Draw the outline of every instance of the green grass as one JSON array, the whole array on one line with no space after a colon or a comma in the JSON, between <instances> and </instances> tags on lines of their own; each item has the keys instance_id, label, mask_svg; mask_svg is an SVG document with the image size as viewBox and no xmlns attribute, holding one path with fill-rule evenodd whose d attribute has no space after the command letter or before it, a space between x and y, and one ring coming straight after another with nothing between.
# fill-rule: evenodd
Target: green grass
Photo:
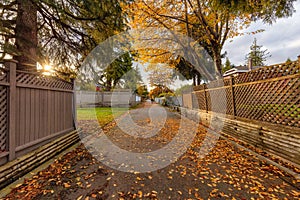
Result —
<instances>
[{"instance_id":1,"label":"green grass","mask_svg":"<svg viewBox=\"0 0 300 200\"><path fill-rule=\"evenodd\" d=\"M114 120L114 118L118 117L123 114L129 109L127 108L114 108L106 107L102 107L100 108L77 108L77 119L78 121L83 120L94 120L97 118L99 123L101 127L105 126L105 125Z\"/></svg>"}]
</instances>

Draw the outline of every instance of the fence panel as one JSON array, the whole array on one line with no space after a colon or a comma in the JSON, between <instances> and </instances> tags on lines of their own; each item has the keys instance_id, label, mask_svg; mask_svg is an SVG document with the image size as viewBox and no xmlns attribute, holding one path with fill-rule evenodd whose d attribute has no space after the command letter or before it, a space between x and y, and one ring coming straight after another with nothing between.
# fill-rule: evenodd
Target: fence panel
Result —
<instances>
[{"instance_id":1,"label":"fence panel","mask_svg":"<svg viewBox=\"0 0 300 200\"><path fill-rule=\"evenodd\" d=\"M300 164L300 68L300 55L298 61L288 64L282 64L264 67L247 73L235 75L237 76L215 81L208 84L194 87L195 93L197 95L200 111L195 110L183 109L185 115L194 118L196 112L203 116L201 120L202 124L209 126L209 121L213 115L209 111L213 112L219 117L224 120L223 132L261 149L285 159L293 163ZM225 113L232 116L223 116L219 113ZM186 108L186 101L183 102Z\"/></svg>"},{"instance_id":2,"label":"fence panel","mask_svg":"<svg viewBox=\"0 0 300 200\"><path fill-rule=\"evenodd\" d=\"M136 94L133 94L131 90L125 89L124 90L120 89L121 90L116 90L112 92L104 92L84 91L76 91L76 105L81 107L90 106L118 106L127 107L131 105L136 105L137 101L136 96Z\"/></svg>"},{"instance_id":3,"label":"fence panel","mask_svg":"<svg viewBox=\"0 0 300 200\"><path fill-rule=\"evenodd\" d=\"M222 80L213 81L206 85L195 86L196 92L195 92L200 110L212 111L218 113L222 113L242 118L267 122L274 124L286 125L300 128L300 61L289 64L282 64L265 67L246 73L237 76L233 78L226 78ZM189 101L187 101L183 104L188 107L189 105Z\"/></svg>"},{"instance_id":4,"label":"fence panel","mask_svg":"<svg viewBox=\"0 0 300 200\"><path fill-rule=\"evenodd\" d=\"M0 165L19 156L52 140L75 129L74 116L75 109L73 105L73 83L38 73L33 73L20 71L16 71L16 63L7 61L5 69L0 68Z\"/></svg>"},{"instance_id":5,"label":"fence panel","mask_svg":"<svg viewBox=\"0 0 300 200\"><path fill-rule=\"evenodd\" d=\"M288 125L294 127L300 127L300 90L299 92L300 84L300 69L299 62L294 62L289 65L285 64L275 65L259 69L236 77L234 86L236 102L237 116L239 117L268 122L275 124Z\"/></svg>"},{"instance_id":6,"label":"fence panel","mask_svg":"<svg viewBox=\"0 0 300 200\"><path fill-rule=\"evenodd\" d=\"M204 90L202 91L196 91L195 93L198 103L199 109L201 110L205 110L205 111L207 110L206 105L206 101L205 92Z\"/></svg>"},{"instance_id":7,"label":"fence panel","mask_svg":"<svg viewBox=\"0 0 300 200\"><path fill-rule=\"evenodd\" d=\"M17 102L16 104L18 112L16 114L17 121L16 126L17 131L16 144L17 149L22 149L35 141L38 141L44 138L48 138L59 133L69 131L74 128L72 121L73 111L72 107L73 89L72 83L51 77L32 73L17 71L17 86L16 90Z\"/></svg>"},{"instance_id":8,"label":"fence panel","mask_svg":"<svg viewBox=\"0 0 300 200\"><path fill-rule=\"evenodd\" d=\"M192 98L191 94L182 94L182 96L183 106L187 108L192 108L193 104L192 103Z\"/></svg>"}]
</instances>

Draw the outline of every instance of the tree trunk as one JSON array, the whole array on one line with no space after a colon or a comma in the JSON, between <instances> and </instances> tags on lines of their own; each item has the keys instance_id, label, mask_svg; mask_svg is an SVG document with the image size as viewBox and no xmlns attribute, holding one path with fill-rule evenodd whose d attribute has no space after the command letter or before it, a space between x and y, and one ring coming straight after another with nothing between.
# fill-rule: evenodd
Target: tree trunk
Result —
<instances>
[{"instance_id":1,"label":"tree trunk","mask_svg":"<svg viewBox=\"0 0 300 200\"><path fill-rule=\"evenodd\" d=\"M217 79L223 78L222 77L222 64L221 55L220 50L219 52L216 48L216 50L213 50L213 58L215 70L216 75L215 75Z\"/></svg>"},{"instance_id":2,"label":"tree trunk","mask_svg":"<svg viewBox=\"0 0 300 200\"><path fill-rule=\"evenodd\" d=\"M21 70L32 71L36 71L37 55L37 47L38 43L37 34L37 8L35 4L30 0L17 0L18 5L18 9L15 32L16 36L16 46L18 50L18 55L14 57L18 62L17 69Z\"/></svg>"},{"instance_id":3,"label":"tree trunk","mask_svg":"<svg viewBox=\"0 0 300 200\"><path fill-rule=\"evenodd\" d=\"M193 86L196 86L196 74L191 75L193 76Z\"/></svg>"},{"instance_id":4,"label":"tree trunk","mask_svg":"<svg viewBox=\"0 0 300 200\"><path fill-rule=\"evenodd\" d=\"M200 85L201 83L201 75L198 71L197 76L197 85Z\"/></svg>"},{"instance_id":5,"label":"tree trunk","mask_svg":"<svg viewBox=\"0 0 300 200\"><path fill-rule=\"evenodd\" d=\"M112 81L109 77L106 82L106 91L111 91L112 89Z\"/></svg>"}]
</instances>

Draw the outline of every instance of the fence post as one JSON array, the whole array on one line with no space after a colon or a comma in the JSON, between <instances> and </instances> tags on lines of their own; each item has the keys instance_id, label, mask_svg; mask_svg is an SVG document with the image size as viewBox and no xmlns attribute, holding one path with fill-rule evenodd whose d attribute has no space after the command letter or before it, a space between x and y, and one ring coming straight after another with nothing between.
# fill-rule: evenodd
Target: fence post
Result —
<instances>
[{"instance_id":1,"label":"fence post","mask_svg":"<svg viewBox=\"0 0 300 200\"><path fill-rule=\"evenodd\" d=\"M231 75L230 78L230 88L232 96L232 104L233 112L233 116L236 117L236 110L235 99L234 88L233 84L234 85L233 81L233 77Z\"/></svg>"},{"instance_id":2,"label":"fence post","mask_svg":"<svg viewBox=\"0 0 300 200\"><path fill-rule=\"evenodd\" d=\"M104 91L101 91L101 104L103 108L104 106Z\"/></svg>"},{"instance_id":3,"label":"fence post","mask_svg":"<svg viewBox=\"0 0 300 200\"><path fill-rule=\"evenodd\" d=\"M206 84L204 82L203 87L204 94L205 102L205 109L208 114L208 108L207 101L207 97L205 89L206 88Z\"/></svg>"},{"instance_id":4,"label":"fence post","mask_svg":"<svg viewBox=\"0 0 300 200\"><path fill-rule=\"evenodd\" d=\"M16 141L16 69L17 61L13 60L12 60L5 62L5 66L9 69L9 93L8 100L9 104L8 113L8 131L9 149L9 161L15 159Z\"/></svg>"},{"instance_id":5,"label":"fence post","mask_svg":"<svg viewBox=\"0 0 300 200\"><path fill-rule=\"evenodd\" d=\"M194 92L193 91L189 94L191 94L191 100L192 108L190 109L194 109Z\"/></svg>"},{"instance_id":6,"label":"fence post","mask_svg":"<svg viewBox=\"0 0 300 200\"><path fill-rule=\"evenodd\" d=\"M75 79L71 79L71 81L73 85L73 94L72 92L73 99L73 103L72 107L73 113L73 125L75 130L77 130L77 106L76 108L77 104L76 106L77 102L77 98L76 94L77 96L76 90Z\"/></svg>"}]
</instances>

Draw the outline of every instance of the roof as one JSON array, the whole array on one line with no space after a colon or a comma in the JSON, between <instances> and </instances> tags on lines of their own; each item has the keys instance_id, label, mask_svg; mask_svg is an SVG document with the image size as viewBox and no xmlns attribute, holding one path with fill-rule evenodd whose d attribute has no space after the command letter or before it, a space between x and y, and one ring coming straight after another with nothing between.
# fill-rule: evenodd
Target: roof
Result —
<instances>
[{"instance_id":1,"label":"roof","mask_svg":"<svg viewBox=\"0 0 300 200\"><path fill-rule=\"evenodd\" d=\"M223 74L223 78L224 77L235 74L241 73L245 73L250 71L248 67L249 66L243 65L245 66L238 66L228 70ZM261 66L252 66L252 70L254 70L263 67Z\"/></svg>"},{"instance_id":2,"label":"roof","mask_svg":"<svg viewBox=\"0 0 300 200\"><path fill-rule=\"evenodd\" d=\"M249 68L247 67L249 66L244 65L243 67L242 65L240 66L233 67L236 69L241 70L247 70L247 72Z\"/></svg>"},{"instance_id":3,"label":"roof","mask_svg":"<svg viewBox=\"0 0 300 200\"><path fill-rule=\"evenodd\" d=\"M245 73L249 71L248 69L239 69L236 67L237 68L233 68L226 71L223 75L223 77L229 76L234 74L241 73Z\"/></svg>"}]
</instances>

